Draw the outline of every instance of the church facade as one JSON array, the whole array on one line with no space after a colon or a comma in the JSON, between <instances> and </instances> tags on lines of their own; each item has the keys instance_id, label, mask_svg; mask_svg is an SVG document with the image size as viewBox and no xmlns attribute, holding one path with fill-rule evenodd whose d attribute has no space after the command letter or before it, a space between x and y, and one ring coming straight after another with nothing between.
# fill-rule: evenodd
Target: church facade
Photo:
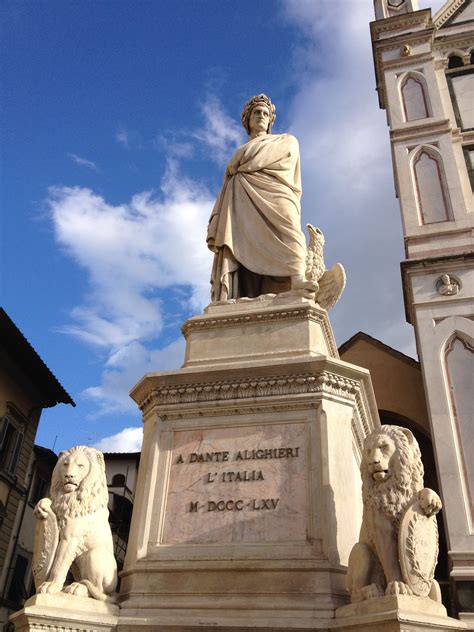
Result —
<instances>
[{"instance_id":1,"label":"church facade","mask_svg":"<svg viewBox=\"0 0 474 632\"><path fill-rule=\"evenodd\" d=\"M407 321L414 326L418 353L422 369L434 450L444 507L443 516L447 535L450 575L460 618L472 624L474 620L474 429L473 417L474 355L473 291L474 287L473 250L474 124L474 4L468 0L449 0L434 16L429 9L419 10L417 0L375 0L375 20L371 25L376 81L380 107L386 110L392 154L395 189L401 208L406 258L401 267Z\"/></svg>"}]
</instances>

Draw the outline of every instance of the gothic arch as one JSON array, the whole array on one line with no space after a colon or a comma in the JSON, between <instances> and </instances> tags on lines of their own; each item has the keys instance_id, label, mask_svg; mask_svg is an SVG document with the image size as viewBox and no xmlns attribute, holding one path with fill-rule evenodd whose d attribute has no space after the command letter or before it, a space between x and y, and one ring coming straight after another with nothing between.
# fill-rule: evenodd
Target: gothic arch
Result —
<instances>
[{"instance_id":1,"label":"gothic arch","mask_svg":"<svg viewBox=\"0 0 474 632\"><path fill-rule=\"evenodd\" d=\"M467 332L455 330L447 339L442 349L443 370L452 421L453 431L456 437L460 464L463 474L465 494L470 511L471 526L474 521L474 463L471 456L474 451L474 428L472 424L472 377L474 373L474 341Z\"/></svg>"},{"instance_id":2,"label":"gothic arch","mask_svg":"<svg viewBox=\"0 0 474 632\"><path fill-rule=\"evenodd\" d=\"M420 223L421 225L452 220L452 214L442 156L438 148L431 145L421 145L412 151L410 158L411 169Z\"/></svg>"},{"instance_id":3,"label":"gothic arch","mask_svg":"<svg viewBox=\"0 0 474 632\"><path fill-rule=\"evenodd\" d=\"M420 72L416 71L410 71L400 76L398 84L401 104L405 122L407 122L430 117L432 115L431 110L428 93L428 89L424 75Z\"/></svg>"}]
</instances>

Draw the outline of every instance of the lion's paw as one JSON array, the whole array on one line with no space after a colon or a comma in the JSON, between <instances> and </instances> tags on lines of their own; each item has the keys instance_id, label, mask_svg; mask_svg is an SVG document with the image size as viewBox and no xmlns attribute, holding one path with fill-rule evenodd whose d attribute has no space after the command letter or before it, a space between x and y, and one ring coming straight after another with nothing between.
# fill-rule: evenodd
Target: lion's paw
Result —
<instances>
[{"instance_id":1,"label":"lion's paw","mask_svg":"<svg viewBox=\"0 0 474 632\"><path fill-rule=\"evenodd\" d=\"M426 515L429 516L433 515L439 512L442 507L441 500L436 492L428 488L423 488L419 493L419 502L421 507Z\"/></svg>"},{"instance_id":2,"label":"lion's paw","mask_svg":"<svg viewBox=\"0 0 474 632\"><path fill-rule=\"evenodd\" d=\"M380 585L373 583L362 587L358 592L360 596L360 601L374 598L379 597L384 595L384 591Z\"/></svg>"},{"instance_id":3,"label":"lion's paw","mask_svg":"<svg viewBox=\"0 0 474 632\"><path fill-rule=\"evenodd\" d=\"M43 582L38 589L38 593L45 594L52 594L60 592L62 589L62 584L52 581L46 581L48 582Z\"/></svg>"},{"instance_id":4,"label":"lion's paw","mask_svg":"<svg viewBox=\"0 0 474 632\"><path fill-rule=\"evenodd\" d=\"M34 514L38 520L39 519L44 520L48 518L49 515L52 511L51 507L52 501L48 498L43 498L37 503L34 509Z\"/></svg>"},{"instance_id":5,"label":"lion's paw","mask_svg":"<svg viewBox=\"0 0 474 632\"><path fill-rule=\"evenodd\" d=\"M74 582L68 586L64 590L64 592L77 596L84 597L88 597L89 593L87 587L83 584L79 582Z\"/></svg>"},{"instance_id":6,"label":"lion's paw","mask_svg":"<svg viewBox=\"0 0 474 632\"><path fill-rule=\"evenodd\" d=\"M411 589L406 583L399 581L390 581L387 586L385 592L386 595L414 595Z\"/></svg>"}]
</instances>

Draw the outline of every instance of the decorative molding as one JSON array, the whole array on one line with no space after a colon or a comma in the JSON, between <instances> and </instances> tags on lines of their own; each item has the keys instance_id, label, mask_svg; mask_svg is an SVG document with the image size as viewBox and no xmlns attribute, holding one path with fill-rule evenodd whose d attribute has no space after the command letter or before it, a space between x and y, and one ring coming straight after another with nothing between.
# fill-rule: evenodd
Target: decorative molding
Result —
<instances>
[{"instance_id":1,"label":"decorative molding","mask_svg":"<svg viewBox=\"0 0 474 632\"><path fill-rule=\"evenodd\" d=\"M330 328L326 314L310 306L302 308L296 308L284 310L278 309L278 310L253 313L242 313L235 316L229 315L212 317L199 317L188 320L182 325L181 330L186 339L194 332L212 330L231 327L240 327L244 325L251 325L269 323L281 321L308 320L313 322L321 326L321 327L332 358L339 358L337 347Z\"/></svg>"},{"instance_id":2,"label":"decorative molding","mask_svg":"<svg viewBox=\"0 0 474 632\"><path fill-rule=\"evenodd\" d=\"M152 411L157 413L162 420L170 421L182 419L240 415L244 414L307 410L319 406L319 400L290 400L286 402L279 400L273 402L268 398L301 395L322 395L345 399L354 409L352 424L353 437L361 454L364 437L373 430L369 422L370 416L362 394L360 382L326 371L314 375L309 373L282 376L239 378L231 381L205 382L172 387L154 388L139 404L145 423L152 421ZM213 406L201 406L197 408L188 404L207 403L213 403ZM155 406L171 408L156 411ZM219 407L214 405L219 401ZM256 402L257 397L262 400Z\"/></svg>"},{"instance_id":3,"label":"decorative molding","mask_svg":"<svg viewBox=\"0 0 474 632\"><path fill-rule=\"evenodd\" d=\"M402 69L408 71L412 70L417 71L421 70L417 67L421 64L425 64L428 62L432 62L433 58L431 53L420 53L422 54L412 55L408 57L401 57L392 60L380 61L381 66L384 71L391 70ZM398 48L398 46L393 46L394 50Z\"/></svg>"},{"instance_id":4,"label":"decorative molding","mask_svg":"<svg viewBox=\"0 0 474 632\"><path fill-rule=\"evenodd\" d=\"M306 402L280 403L263 403L256 405L242 405L238 407L233 404L210 408L199 409L199 417L211 418L221 416L231 416L242 415L242 412L249 414L277 413L282 412L302 410L307 410L318 406L320 402ZM163 414L160 411L160 418L166 421L174 421L184 419L196 418L196 413L195 409L188 409L175 412L167 412Z\"/></svg>"},{"instance_id":5,"label":"decorative molding","mask_svg":"<svg viewBox=\"0 0 474 632\"><path fill-rule=\"evenodd\" d=\"M463 48L467 54L472 47L472 35L466 35L466 33L457 33L449 36L443 36L443 39L435 40L433 43L432 50L441 53L447 62L449 54L455 52L455 49L460 49L463 53ZM462 70L462 68L452 69L455 70Z\"/></svg>"},{"instance_id":6,"label":"decorative molding","mask_svg":"<svg viewBox=\"0 0 474 632\"><path fill-rule=\"evenodd\" d=\"M449 20L460 7L464 5L465 0L452 0L451 4L447 8L442 9L441 13L434 16L433 20L435 27L439 29L439 28Z\"/></svg>"},{"instance_id":7,"label":"decorative molding","mask_svg":"<svg viewBox=\"0 0 474 632\"><path fill-rule=\"evenodd\" d=\"M239 378L229 381L205 382L155 388L138 404L141 410L145 410L151 405L156 406L179 405L206 402L213 402L239 399L271 397L316 393L323 393L351 399L359 392L360 386L358 382L327 371L323 371L317 375L307 373L288 376L284 375L279 376Z\"/></svg>"},{"instance_id":8,"label":"decorative molding","mask_svg":"<svg viewBox=\"0 0 474 632\"><path fill-rule=\"evenodd\" d=\"M421 25L425 26L425 28L430 28L431 24L429 8L420 11L401 14L401 15L383 20L379 20L371 23L372 39L375 40L379 34L389 32L395 33L395 31L405 28L412 28Z\"/></svg>"},{"instance_id":9,"label":"decorative molding","mask_svg":"<svg viewBox=\"0 0 474 632\"><path fill-rule=\"evenodd\" d=\"M422 137L427 137L435 135L447 134L453 131L452 129L450 121L446 119L437 122L419 123L416 120L405 123L405 127L390 130L390 138L392 142L407 141L415 141ZM420 120L427 120L425 119L417 119ZM415 143L416 146L419 143Z\"/></svg>"}]
</instances>

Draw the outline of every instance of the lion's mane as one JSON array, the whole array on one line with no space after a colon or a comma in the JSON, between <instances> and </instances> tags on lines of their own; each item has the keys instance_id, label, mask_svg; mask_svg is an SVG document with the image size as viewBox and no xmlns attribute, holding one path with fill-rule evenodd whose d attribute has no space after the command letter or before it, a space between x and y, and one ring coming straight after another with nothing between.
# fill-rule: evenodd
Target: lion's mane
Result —
<instances>
[{"instance_id":1,"label":"lion's mane","mask_svg":"<svg viewBox=\"0 0 474 632\"><path fill-rule=\"evenodd\" d=\"M369 471L364 457L361 463L362 491L364 506L371 507L385 514L398 529L402 514L417 492L423 488L423 481L424 471L419 447L415 438L410 433L411 441L403 428L391 425L382 425L376 434L389 436L394 442L396 450L391 460L392 471L390 477L385 481L376 483Z\"/></svg>"},{"instance_id":2,"label":"lion's mane","mask_svg":"<svg viewBox=\"0 0 474 632\"><path fill-rule=\"evenodd\" d=\"M67 451L60 453L58 461L53 471L51 486L52 509L57 517L59 528L63 527L67 519L91 514L102 508L107 507L108 501L108 494L103 453L87 446L76 446ZM63 483L61 479L61 464L66 458L77 453L83 453L88 459L90 466L89 472L75 491L68 493L63 492Z\"/></svg>"}]
</instances>

